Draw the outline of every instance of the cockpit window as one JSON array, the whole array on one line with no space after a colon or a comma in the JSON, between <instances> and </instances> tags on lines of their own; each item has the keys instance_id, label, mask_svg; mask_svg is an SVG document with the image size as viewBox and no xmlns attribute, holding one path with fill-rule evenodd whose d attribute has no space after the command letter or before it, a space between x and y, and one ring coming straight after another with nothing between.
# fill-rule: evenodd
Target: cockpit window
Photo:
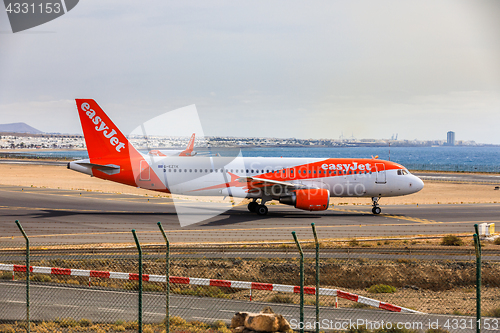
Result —
<instances>
[{"instance_id":1,"label":"cockpit window","mask_svg":"<svg viewBox=\"0 0 500 333\"><path fill-rule=\"evenodd\" d=\"M402 170L400 169L398 169L397 172L398 175L402 175Z\"/></svg>"},{"instance_id":2,"label":"cockpit window","mask_svg":"<svg viewBox=\"0 0 500 333\"><path fill-rule=\"evenodd\" d=\"M402 171L403 175L406 175L410 173L407 171L407 170L403 169Z\"/></svg>"},{"instance_id":3,"label":"cockpit window","mask_svg":"<svg viewBox=\"0 0 500 333\"><path fill-rule=\"evenodd\" d=\"M398 169L397 172L398 175L406 175L410 173L405 169Z\"/></svg>"}]
</instances>

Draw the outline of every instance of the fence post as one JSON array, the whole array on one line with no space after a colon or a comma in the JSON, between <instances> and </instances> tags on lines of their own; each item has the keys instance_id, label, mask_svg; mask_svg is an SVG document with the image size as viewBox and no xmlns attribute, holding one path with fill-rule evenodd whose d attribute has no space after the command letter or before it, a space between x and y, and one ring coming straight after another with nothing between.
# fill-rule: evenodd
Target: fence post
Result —
<instances>
[{"instance_id":1,"label":"fence post","mask_svg":"<svg viewBox=\"0 0 500 333\"><path fill-rule=\"evenodd\" d=\"M165 318L166 333L169 333L169 319L170 321L169 314L169 307L170 285L169 277L170 259L170 250L169 241L160 222L156 222L161 232L166 243L166 320Z\"/></svg>"},{"instance_id":2,"label":"fence post","mask_svg":"<svg viewBox=\"0 0 500 333\"><path fill-rule=\"evenodd\" d=\"M142 284L142 250L138 239L136 233L135 229L132 230L132 231L134 238L139 254L139 290L138 311L138 333L142 333L142 289L143 291Z\"/></svg>"},{"instance_id":3,"label":"fence post","mask_svg":"<svg viewBox=\"0 0 500 333\"><path fill-rule=\"evenodd\" d=\"M300 333L304 333L304 278L304 257L302 249L300 244L297 238L295 231L292 231L292 234L299 251L300 255L300 319L299 323Z\"/></svg>"},{"instance_id":4,"label":"fence post","mask_svg":"<svg viewBox=\"0 0 500 333\"><path fill-rule=\"evenodd\" d=\"M26 314L27 328L27 332L30 333L30 272L31 268L30 265L30 244L29 239L22 226L18 220L14 221L18 227L23 235L26 241L26 264L25 262L26 268Z\"/></svg>"},{"instance_id":5,"label":"fence post","mask_svg":"<svg viewBox=\"0 0 500 333\"><path fill-rule=\"evenodd\" d=\"M315 260L316 278L315 276L316 282L316 293L315 291L316 299L316 320L315 325L316 333L319 333L320 326L319 317L319 289L320 283L319 262L319 243L316 231L315 224L316 223L311 223L312 228L314 236L315 242L316 257Z\"/></svg>"},{"instance_id":6,"label":"fence post","mask_svg":"<svg viewBox=\"0 0 500 333\"><path fill-rule=\"evenodd\" d=\"M473 235L476 255L476 332L479 333L481 332L481 251L482 253L478 229L478 224L474 225L475 230L475 234Z\"/></svg>"}]
</instances>

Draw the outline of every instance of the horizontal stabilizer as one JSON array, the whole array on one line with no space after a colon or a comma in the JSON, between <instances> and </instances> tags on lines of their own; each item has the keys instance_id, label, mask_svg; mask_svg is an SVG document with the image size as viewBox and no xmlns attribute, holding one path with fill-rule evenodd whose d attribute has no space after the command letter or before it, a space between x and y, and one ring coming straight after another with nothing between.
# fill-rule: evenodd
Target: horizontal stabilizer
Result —
<instances>
[{"instance_id":1,"label":"horizontal stabilizer","mask_svg":"<svg viewBox=\"0 0 500 333\"><path fill-rule=\"evenodd\" d=\"M92 175L92 170L94 169L102 172L109 175L118 174L120 171L120 166L111 164L104 165L92 163L88 160L83 160L75 161L68 163L68 169L70 169L84 173Z\"/></svg>"},{"instance_id":2,"label":"horizontal stabilizer","mask_svg":"<svg viewBox=\"0 0 500 333\"><path fill-rule=\"evenodd\" d=\"M79 165L91 167L95 169L105 173L109 175L114 174L116 174L120 172L120 166L108 164L109 165L103 165L92 163L78 163Z\"/></svg>"}]
</instances>

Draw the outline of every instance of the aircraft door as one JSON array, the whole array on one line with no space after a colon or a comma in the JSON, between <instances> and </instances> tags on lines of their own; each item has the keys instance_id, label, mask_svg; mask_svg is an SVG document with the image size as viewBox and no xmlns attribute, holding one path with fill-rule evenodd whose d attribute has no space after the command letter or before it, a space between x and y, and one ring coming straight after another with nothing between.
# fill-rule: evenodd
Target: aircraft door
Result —
<instances>
[{"instance_id":1,"label":"aircraft door","mask_svg":"<svg viewBox=\"0 0 500 333\"><path fill-rule=\"evenodd\" d=\"M150 170L151 172L148 162L145 160L141 160L140 163L140 180L147 181L151 180L150 179Z\"/></svg>"},{"instance_id":2,"label":"aircraft door","mask_svg":"<svg viewBox=\"0 0 500 333\"><path fill-rule=\"evenodd\" d=\"M376 174L376 183L379 184L385 184L386 182L386 174L385 165L382 163L376 163L375 166L377 171Z\"/></svg>"}]
</instances>

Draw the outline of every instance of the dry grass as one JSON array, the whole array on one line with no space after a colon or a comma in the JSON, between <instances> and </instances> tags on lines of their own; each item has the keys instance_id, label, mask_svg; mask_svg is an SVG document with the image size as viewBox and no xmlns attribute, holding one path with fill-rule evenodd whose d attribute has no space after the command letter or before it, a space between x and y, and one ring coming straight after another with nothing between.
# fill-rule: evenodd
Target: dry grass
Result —
<instances>
[{"instance_id":1,"label":"dry grass","mask_svg":"<svg viewBox=\"0 0 500 333\"><path fill-rule=\"evenodd\" d=\"M72 318L65 318L57 320L46 322L31 323L31 332L36 333L63 333L86 332L94 332L98 333L111 332L124 332L128 333L137 332L138 326L136 321L117 321L114 323L102 323L96 324L87 319L82 319L78 321ZM170 326L171 332L200 333L213 333L217 332L224 333L232 333L223 321L216 321L211 324L195 321L188 322L180 317L170 317ZM26 332L26 322L17 322L12 324L0 324L0 332L5 333L15 333ZM143 325L143 333L165 333L165 327L162 322L157 324L147 324Z\"/></svg>"}]
</instances>

